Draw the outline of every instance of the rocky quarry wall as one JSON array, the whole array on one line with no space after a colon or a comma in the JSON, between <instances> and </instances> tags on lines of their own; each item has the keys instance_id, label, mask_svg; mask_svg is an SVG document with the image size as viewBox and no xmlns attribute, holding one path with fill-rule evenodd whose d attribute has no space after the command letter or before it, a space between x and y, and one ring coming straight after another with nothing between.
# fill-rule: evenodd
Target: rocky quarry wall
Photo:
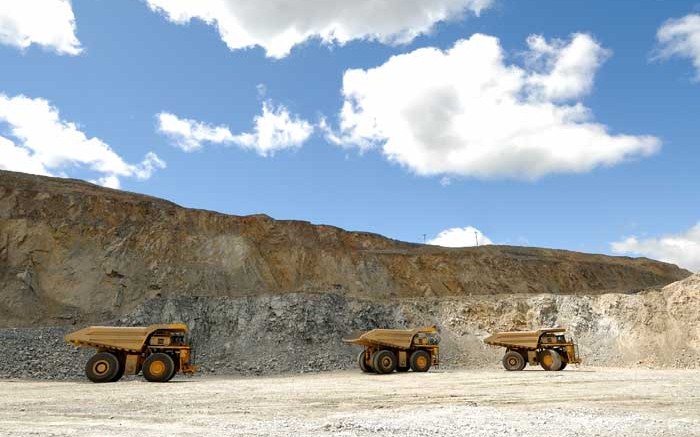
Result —
<instances>
[{"instance_id":1,"label":"rocky quarry wall","mask_svg":"<svg viewBox=\"0 0 700 437\"><path fill-rule=\"evenodd\" d=\"M265 216L240 217L184 208L160 199L97 187L88 183L0 171L0 336L6 351L0 355L0 376L80 377L86 353L63 344L60 336L68 330L99 322L129 325L182 321L191 326L201 368L206 372L252 374L324 370L352 367L357 350L342 342L342 338L373 327L402 327L437 324L441 330L444 366L496 366L503 351L483 345L481 341L490 331L564 325L576 336L586 364L664 367L696 367L700 359L700 278L672 265L641 258L612 257L546 249L498 246L451 249L405 243L375 235L292 221L278 221Z\"/></svg>"}]
</instances>

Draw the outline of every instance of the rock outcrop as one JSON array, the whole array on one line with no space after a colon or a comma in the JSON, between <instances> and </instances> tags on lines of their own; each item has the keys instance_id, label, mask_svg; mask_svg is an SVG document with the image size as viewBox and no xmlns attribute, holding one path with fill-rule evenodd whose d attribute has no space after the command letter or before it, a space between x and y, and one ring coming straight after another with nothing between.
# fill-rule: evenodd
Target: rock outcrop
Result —
<instances>
[{"instance_id":1,"label":"rock outcrop","mask_svg":"<svg viewBox=\"0 0 700 437\"><path fill-rule=\"evenodd\" d=\"M136 308L154 299L254 297L292 293L330 293L344 298L383 302L401 299L451 300L483 295L597 295L614 292L631 293L681 280L691 273L675 266L643 258L613 257L547 249L499 246L454 249L400 242L374 234L345 231L335 227L296 221L275 220L263 215L241 217L185 208L161 199L99 187L85 182L0 171L0 326L64 325L113 319L131 314Z\"/></svg>"},{"instance_id":2,"label":"rock outcrop","mask_svg":"<svg viewBox=\"0 0 700 437\"><path fill-rule=\"evenodd\" d=\"M166 322L186 322L191 329L191 337L197 353L197 363L202 373L233 374L265 374L354 368L358 348L341 342L343 338L378 326L398 328L437 324L441 331L441 360L444 367L499 367L504 349L484 345L482 339L494 331L516 329L530 329L540 326L566 326L577 341L586 366L639 366L657 368L698 368L700 364L700 277L696 275L661 289L652 289L633 294L569 295L538 294L502 295L476 295L457 298L406 298L382 302L359 299L332 293L292 293L243 297L193 297L155 298L142 303L131 314L113 323L129 326ZM0 329L0 339L4 353L0 355L0 377L83 378L83 366L92 351L74 348L61 340L69 327Z\"/></svg>"},{"instance_id":3,"label":"rock outcrop","mask_svg":"<svg viewBox=\"0 0 700 437\"><path fill-rule=\"evenodd\" d=\"M308 371L355 367L354 354L359 350L341 342L343 337L379 326L397 328L436 325L441 329L442 362L448 366L497 366L505 350L484 345L482 339L496 331L518 329L528 330L541 326L566 326L577 341L586 365L695 368L700 366L700 274L659 289L649 289L636 294L568 295L540 294L500 295L475 295L457 298L400 299L389 302L370 301L331 294L292 294L238 298L199 299L195 298L160 299L143 304L122 322L126 324L146 324L164 320L186 320L196 334L194 338L207 358L206 370L222 372L262 373L304 370Z\"/></svg>"}]
</instances>

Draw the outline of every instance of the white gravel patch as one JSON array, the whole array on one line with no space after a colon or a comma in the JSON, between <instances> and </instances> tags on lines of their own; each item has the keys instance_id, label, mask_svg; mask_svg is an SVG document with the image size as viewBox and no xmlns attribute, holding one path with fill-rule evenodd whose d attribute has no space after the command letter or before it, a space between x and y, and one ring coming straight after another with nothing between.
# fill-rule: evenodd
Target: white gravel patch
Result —
<instances>
[{"instance_id":1,"label":"white gravel patch","mask_svg":"<svg viewBox=\"0 0 700 437\"><path fill-rule=\"evenodd\" d=\"M568 436L674 436L700 436L700 370L654 370L599 368L594 369L572 368L563 372L480 370L435 371L425 374L364 375L358 372L339 372L254 378L182 378L168 384L152 384L133 378L112 384L10 380L0 381L0 434L9 436L64 435L108 436L192 436L211 435L234 436Z\"/></svg>"}]
</instances>

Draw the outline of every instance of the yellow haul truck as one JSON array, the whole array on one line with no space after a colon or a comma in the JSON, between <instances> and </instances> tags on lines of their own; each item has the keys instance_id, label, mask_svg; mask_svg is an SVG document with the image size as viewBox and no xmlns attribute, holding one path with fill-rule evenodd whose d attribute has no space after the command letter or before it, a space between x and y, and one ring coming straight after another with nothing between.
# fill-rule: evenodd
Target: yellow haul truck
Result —
<instances>
[{"instance_id":1,"label":"yellow haul truck","mask_svg":"<svg viewBox=\"0 0 700 437\"><path fill-rule=\"evenodd\" d=\"M373 372L384 374L392 373L393 371L404 372L410 369L416 372L427 372L432 365L439 365L439 339L437 327L433 326L408 330L392 329L375 329L364 333L357 338L343 340L346 342L363 346L364 350L358 355L358 363L361 370L368 373Z\"/></svg>"},{"instance_id":2,"label":"yellow haul truck","mask_svg":"<svg viewBox=\"0 0 700 437\"><path fill-rule=\"evenodd\" d=\"M167 382L177 373L193 374L197 369L191 364L193 350L187 341L187 326L183 324L158 324L145 327L114 327L92 326L67 334L64 339L75 346L96 348L98 352L88 360L85 369L87 378L97 383L118 381L124 374L135 375L142 371L146 380L152 382Z\"/></svg>"},{"instance_id":3,"label":"yellow haul truck","mask_svg":"<svg viewBox=\"0 0 700 437\"><path fill-rule=\"evenodd\" d=\"M576 344L565 336L566 328L545 328L533 331L513 331L496 333L484 339L485 344L506 347L506 352L502 360L503 367L509 371L521 371L527 363L533 366L539 364L546 371L561 371L569 364L577 364L581 362Z\"/></svg>"}]
</instances>

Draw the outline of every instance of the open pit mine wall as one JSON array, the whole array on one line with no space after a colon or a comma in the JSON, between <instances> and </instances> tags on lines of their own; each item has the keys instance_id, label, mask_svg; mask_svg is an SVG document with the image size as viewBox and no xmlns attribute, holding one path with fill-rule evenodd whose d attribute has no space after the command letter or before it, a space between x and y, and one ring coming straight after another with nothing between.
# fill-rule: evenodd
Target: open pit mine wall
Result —
<instances>
[{"instance_id":1,"label":"open pit mine wall","mask_svg":"<svg viewBox=\"0 0 700 437\"><path fill-rule=\"evenodd\" d=\"M483 344L482 339L496 330L529 329L539 326L567 326L578 343L585 366L630 366L692 368L700 367L700 275L663 288L634 294L570 295L536 294L471 296L456 298L403 299L381 303L327 293L321 294L298 293L250 297L192 298L162 298L144 303L121 322L128 324L144 324L164 320L168 321L185 320L193 329L193 339L204 359L200 361L207 371L222 373L271 373L289 371L314 371L354 367L359 348L341 342L357 332L378 327L408 327L438 325L441 331L441 358L445 366L496 367L505 350Z\"/></svg>"},{"instance_id":2,"label":"open pit mine wall","mask_svg":"<svg viewBox=\"0 0 700 437\"><path fill-rule=\"evenodd\" d=\"M667 287L634 294L570 295L536 294L471 296L456 298L401 299L381 302L364 300L332 293L293 293L244 297L201 297L155 298L140 304L131 314L113 322L120 325L145 325L158 322L185 322L192 328L191 336L196 352L196 361L201 373L232 374L269 374L354 368L359 347L342 343L342 339L376 326L403 327L437 324L441 331L441 360L444 368L459 366L498 368L504 349L484 345L482 339L493 331L517 328L563 325L576 337L583 360L583 370L596 366L611 366L667 368L697 368L700 364L700 278L695 276ZM74 348L62 341L62 336L73 327L0 328L4 354L0 354L0 377L63 378L83 378L83 365L93 351Z\"/></svg>"},{"instance_id":3,"label":"open pit mine wall","mask_svg":"<svg viewBox=\"0 0 700 437\"><path fill-rule=\"evenodd\" d=\"M470 302L470 296L514 296L528 300L530 295L552 294L554 300L579 295L593 296L613 292L629 293L674 282L691 274L675 266L647 259L633 259L536 248L497 246L455 249L404 243L373 234L347 231L334 227L297 221L279 221L263 215L241 217L200 210L187 209L160 199L96 186L85 182L0 171L0 326L54 326L97 322L127 316L153 299L182 300L193 298L238 299L292 293L330 293L346 300L371 300L390 307L393 300L426 299L432 302Z\"/></svg>"}]
</instances>

